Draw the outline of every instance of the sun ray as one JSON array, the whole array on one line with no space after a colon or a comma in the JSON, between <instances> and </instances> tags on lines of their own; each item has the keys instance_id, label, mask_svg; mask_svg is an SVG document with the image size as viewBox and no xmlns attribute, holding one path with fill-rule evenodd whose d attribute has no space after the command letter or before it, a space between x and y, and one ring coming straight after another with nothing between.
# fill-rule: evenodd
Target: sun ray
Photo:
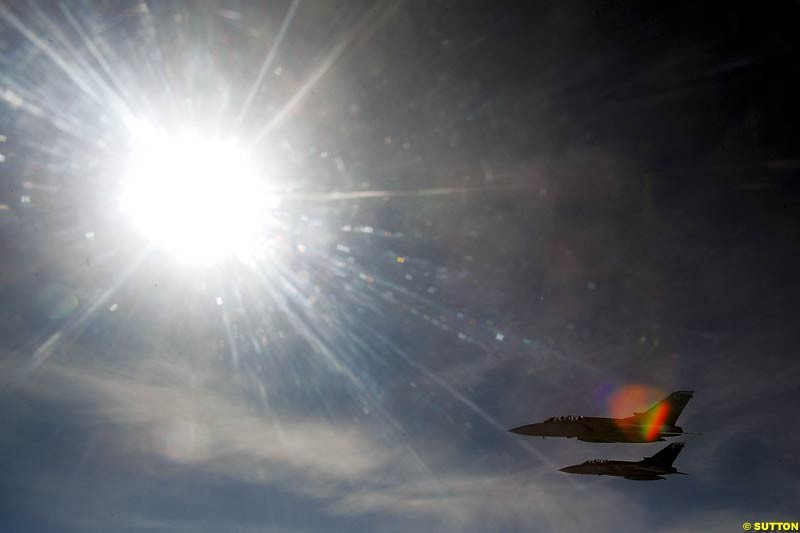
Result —
<instances>
[{"instance_id":1,"label":"sun ray","mask_svg":"<svg viewBox=\"0 0 800 533\"><path fill-rule=\"evenodd\" d=\"M250 89L239 113L235 121L237 125L241 123L248 111L252 102L260 88L266 75L270 68L272 63L293 19L301 0L293 0L285 16L282 24L262 64L258 74Z\"/></svg>"}]
</instances>

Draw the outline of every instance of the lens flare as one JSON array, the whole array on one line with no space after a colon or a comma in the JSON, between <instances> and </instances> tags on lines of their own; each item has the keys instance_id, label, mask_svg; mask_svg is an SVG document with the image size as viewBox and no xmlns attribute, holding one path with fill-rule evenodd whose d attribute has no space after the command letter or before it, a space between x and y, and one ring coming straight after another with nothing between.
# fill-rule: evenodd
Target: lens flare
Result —
<instances>
[{"instance_id":1,"label":"lens flare","mask_svg":"<svg viewBox=\"0 0 800 533\"><path fill-rule=\"evenodd\" d=\"M661 403L651 411L653 412L648 412L642 427L642 434L647 440L651 441L655 440L660 436L662 428L670 410L669 404Z\"/></svg>"},{"instance_id":2,"label":"lens flare","mask_svg":"<svg viewBox=\"0 0 800 533\"><path fill-rule=\"evenodd\" d=\"M657 388L643 385L626 385L615 391L611 396L609 402L609 407L612 417L617 418L623 418L631 416L635 412L642 412L656 402L662 399L665 395L663 391Z\"/></svg>"},{"instance_id":3,"label":"lens flare","mask_svg":"<svg viewBox=\"0 0 800 533\"><path fill-rule=\"evenodd\" d=\"M641 385L630 385L620 388L611 395L609 402L612 418L623 420L628 419L635 413L641 413L641 418L632 425L628 422L620 422L619 427L633 434L640 432L643 439L647 441L653 441L659 438L664 424L669 414L669 405L661 404L648 411L652 405L663 399L665 395L663 391L657 388Z\"/></svg>"}]
</instances>

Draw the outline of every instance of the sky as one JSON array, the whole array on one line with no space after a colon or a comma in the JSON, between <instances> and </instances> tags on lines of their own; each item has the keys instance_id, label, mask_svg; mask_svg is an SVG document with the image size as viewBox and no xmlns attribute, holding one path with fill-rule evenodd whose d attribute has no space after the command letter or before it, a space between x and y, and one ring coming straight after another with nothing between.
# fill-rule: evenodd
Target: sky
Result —
<instances>
[{"instance_id":1,"label":"sky","mask_svg":"<svg viewBox=\"0 0 800 533\"><path fill-rule=\"evenodd\" d=\"M0 529L17 532L142 531L740 531L743 522L800 520L798 318L798 155L800 3L715 7L610 2L355 1L346 3L295 0L267 2L5 2L0 10ZM657 453L665 444L604 444L524 437L506 430L557 415L627 416L677 390L696 391L678 422L690 434L675 464L686 475L653 482L564 474L557 469L595 458L634 460Z\"/></svg>"}]
</instances>

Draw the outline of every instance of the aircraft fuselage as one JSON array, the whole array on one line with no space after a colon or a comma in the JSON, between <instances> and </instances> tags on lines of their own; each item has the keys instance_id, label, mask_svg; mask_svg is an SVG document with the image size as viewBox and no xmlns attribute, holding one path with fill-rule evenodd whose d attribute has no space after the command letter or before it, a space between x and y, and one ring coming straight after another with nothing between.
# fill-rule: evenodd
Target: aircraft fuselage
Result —
<instances>
[{"instance_id":1,"label":"aircraft fuselage","mask_svg":"<svg viewBox=\"0 0 800 533\"><path fill-rule=\"evenodd\" d=\"M530 436L575 438L587 442L611 443L616 442L634 442L641 443L663 441L667 437L680 436L684 432L679 426L662 425L658 427L654 427L632 417L625 419L619 419L595 417L556 417L542 422L518 427L510 430L513 433Z\"/></svg>"},{"instance_id":2,"label":"aircraft fuselage","mask_svg":"<svg viewBox=\"0 0 800 533\"><path fill-rule=\"evenodd\" d=\"M637 462L625 461L600 461L598 462L589 462L577 465L570 466L560 469L560 471L573 474L618 476L633 480L652 480L665 479L661 476L677 473L677 469L673 467L667 467L656 465L646 463L642 461Z\"/></svg>"}]
</instances>

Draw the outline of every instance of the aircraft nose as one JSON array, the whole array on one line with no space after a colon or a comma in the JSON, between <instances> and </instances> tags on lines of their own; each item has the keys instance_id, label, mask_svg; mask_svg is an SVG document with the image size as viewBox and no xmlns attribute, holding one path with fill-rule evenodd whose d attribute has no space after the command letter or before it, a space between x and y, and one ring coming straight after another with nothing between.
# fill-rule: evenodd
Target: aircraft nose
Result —
<instances>
[{"instance_id":1,"label":"aircraft nose","mask_svg":"<svg viewBox=\"0 0 800 533\"><path fill-rule=\"evenodd\" d=\"M509 431L516 434L523 435L532 436L536 436L540 433L536 430L538 429L538 424L530 424L510 429Z\"/></svg>"},{"instance_id":2,"label":"aircraft nose","mask_svg":"<svg viewBox=\"0 0 800 533\"><path fill-rule=\"evenodd\" d=\"M559 469L560 472L569 473L576 473L576 468L573 464L573 466L569 466Z\"/></svg>"}]
</instances>

